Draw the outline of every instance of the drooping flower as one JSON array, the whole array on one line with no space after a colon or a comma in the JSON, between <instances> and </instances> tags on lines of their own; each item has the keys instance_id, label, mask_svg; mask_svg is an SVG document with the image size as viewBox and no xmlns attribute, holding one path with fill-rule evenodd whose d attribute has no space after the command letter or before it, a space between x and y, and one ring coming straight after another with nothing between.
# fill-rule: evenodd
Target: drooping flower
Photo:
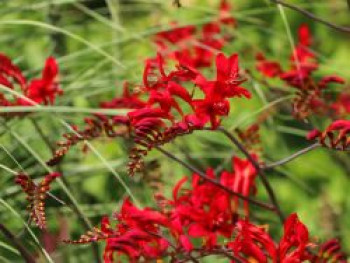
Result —
<instances>
[{"instance_id":1,"label":"drooping flower","mask_svg":"<svg viewBox=\"0 0 350 263\"><path fill-rule=\"evenodd\" d=\"M348 136L350 133L350 120L337 120L333 122L326 128L326 130L322 132L316 129L309 132L307 136L307 139L312 140L318 140L323 146L340 150L347 150L350 145L350 137Z\"/></svg>"},{"instance_id":2,"label":"drooping flower","mask_svg":"<svg viewBox=\"0 0 350 263\"><path fill-rule=\"evenodd\" d=\"M311 261L314 263L335 262L340 263L344 263L348 262L346 254L341 250L341 245L338 239L331 239L320 245L320 246L317 253L313 256Z\"/></svg>"},{"instance_id":3,"label":"drooping flower","mask_svg":"<svg viewBox=\"0 0 350 263\"><path fill-rule=\"evenodd\" d=\"M227 247L231 249L236 257L245 262L249 262L248 259L255 260L252 262L267 263L268 255L276 255L276 247L273 241L266 231L261 227L255 225L251 223L247 220L239 220L236 225L236 229L237 233L234 240L228 243Z\"/></svg>"},{"instance_id":4,"label":"drooping flower","mask_svg":"<svg viewBox=\"0 0 350 263\"><path fill-rule=\"evenodd\" d=\"M291 214L286 220L284 224L284 234L278 245L277 245L263 228L255 225L246 220L242 220L238 221L236 229L238 233L237 234L235 240L229 243L228 247L232 249L237 257L245 262L249 257L260 263L267 263L269 258L275 263L282 262L290 263L295 262L303 262L312 258L307 249L311 244L309 240L308 231L305 225L300 222L296 214Z\"/></svg>"}]
</instances>

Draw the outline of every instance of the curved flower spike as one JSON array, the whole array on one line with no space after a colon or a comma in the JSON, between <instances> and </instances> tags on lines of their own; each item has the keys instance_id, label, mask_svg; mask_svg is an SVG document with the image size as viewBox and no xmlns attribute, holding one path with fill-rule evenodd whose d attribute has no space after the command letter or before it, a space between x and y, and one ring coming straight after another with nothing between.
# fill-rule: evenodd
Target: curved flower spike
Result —
<instances>
[{"instance_id":1,"label":"curved flower spike","mask_svg":"<svg viewBox=\"0 0 350 263\"><path fill-rule=\"evenodd\" d=\"M46 227L45 205L45 200L50 187L51 182L56 178L62 175L59 173L55 172L46 175L42 181L38 185L26 174L20 173L16 176L15 180L16 184L19 184L24 192L26 193L29 204L28 204L27 208L30 213L30 217L40 229L45 229Z\"/></svg>"},{"instance_id":2,"label":"curved flower spike","mask_svg":"<svg viewBox=\"0 0 350 263\"><path fill-rule=\"evenodd\" d=\"M350 144L350 136L348 136L350 133L350 120L337 120L328 126L326 130L322 132L318 130L314 130L308 133L307 138L307 139L312 140L319 140L319 141L323 146L339 150L345 150L349 148Z\"/></svg>"}]
</instances>

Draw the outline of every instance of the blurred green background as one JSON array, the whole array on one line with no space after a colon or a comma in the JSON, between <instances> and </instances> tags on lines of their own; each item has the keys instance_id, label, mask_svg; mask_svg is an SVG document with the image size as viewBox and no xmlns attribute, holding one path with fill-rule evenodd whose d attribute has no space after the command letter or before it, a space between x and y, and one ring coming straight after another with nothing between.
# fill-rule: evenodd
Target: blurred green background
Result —
<instances>
[{"instance_id":1,"label":"blurred green background","mask_svg":"<svg viewBox=\"0 0 350 263\"><path fill-rule=\"evenodd\" d=\"M142 81L143 64L146 57L154 56L156 49L151 40L152 35L169 27L169 22L178 21L179 25L201 25L216 18L219 0L182 0L182 8L173 7L171 0L88 0L84 1L72 0L0 0L0 52L10 56L24 71L28 78L39 76L46 57L53 55L57 58L60 69L60 82L65 94L58 98L56 105L80 108L97 108L100 102L122 93L122 81L127 80L138 84ZM317 240L325 240L335 236L341 238L346 251L350 252L350 199L347 191L350 187L349 154L318 149L268 174L285 214L296 211ZM127 177L126 170L128 143L121 139L100 139L92 142L99 154L91 152L84 154L79 146L72 149L60 167L68 184L68 192L74 196L83 214L95 225L103 214L111 215L118 208L126 193L116 177L120 176L144 206L153 204L152 194L159 188L167 195L176 181L184 175L189 175L188 171L156 152L152 152L146 159L150 163L158 161L161 170L150 175L146 172L133 178ZM242 67L253 72L255 68L255 54L261 52L287 66L291 48L288 33L295 39L298 26L303 22L310 26L314 39L313 49L320 62L319 74L336 74L348 80L350 73L350 49L349 34L341 33L315 22L299 13L285 8L278 8L267 0L229 0L238 27L231 31L235 39L222 50L227 54L239 53ZM60 118L72 124L83 125L83 118L88 114L65 112L56 114L39 111L24 119L16 118L1 124L0 151L1 165L17 171L22 169L34 178L41 178L48 170L44 164L51 156L51 150L42 138L44 134L53 146L66 131L60 122ZM261 136L265 161L278 160L308 145L304 135L314 126L323 127L328 120L316 120L306 123L294 120L285 112L275 107L283 98L270 98L269 87L251 80L243 85L253 92L253 100L235 100L232 104L232 113L222 124L228 128L244 128L256 121L260 113L272 109L273 113L261 127ZM95 262L91 246L75 246L56 243L58 237L76 237L84 232L84 225L70 209L49 198L47 202L48 232L44 234L32 226L33 235L43 241L55 262ZM189 136L178 138L175 142L166 146L171 152L196 166L232 169L230 159L234 151L229 141L219 134L197 132ZM33 236L24 228L27 220L25 196L14 183L13 175L5 169L0 169L0 221L15 233L34 254L39 252ZM313 1L288 1L336 24L350 26L350 12L346 0L317 0ZM252 213L258 223L270 225L270 230L276 237L280 236L282 229L276 218L265 212L255 208ZM0 235L0 262L21 262L18 254L4 237ZM54 183L52 193L65 201L69 199L58 183ZM268 200L264 190L259 183L258 198ZM335 93L346 86L334 87ZM281 85L277 80L274 85Z\"/></svg>"}]
</instances>

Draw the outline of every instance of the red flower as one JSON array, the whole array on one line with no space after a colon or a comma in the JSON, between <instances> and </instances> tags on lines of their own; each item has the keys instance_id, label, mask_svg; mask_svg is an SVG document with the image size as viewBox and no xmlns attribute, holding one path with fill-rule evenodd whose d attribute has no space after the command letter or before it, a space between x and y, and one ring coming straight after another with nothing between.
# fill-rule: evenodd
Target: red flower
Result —
<instances>
[{"instance_id":1,"label":"red flower","mask_svg":"<svg viewBox=\"0 0 350 263\"><path fill-rule=\"evenodd\" d=\"M319 88L322 89L323 89L327 88L328 84L334 82L332 83L344 84L345 82L346 81L342 78L338 76L332 75L330 76L326 76L321 79L318 84Z\"/></svg>"},{"instance_id":2,"label":"red flower","mask_svg":"<svg viewBox=\"0 0 350 263\"><path fill-rule=\"evenodd\" d=\"M17 66L12 63L11 59L7 57L7 56L1 53L0 54L0 84L10 88L13 89L14 87L12 81L13 79L15 83L19 85L23 92L26 88L26 80L21 71Z\"/></svg>"},{"instance_id":3,"label":"red flower","mask_svg":"<svg viewBox=\"0 0 350 263\"><path fill-rule=\"evenodd\" d=\"M299 220L296 214L291 214L284 223L284 234L277 247L269 235L260 227L256 226L245 220L240 220L237 224L236 228L238 232L235 240L229 243L227 247L231 248L237 257L246 262L245 258L252 258L256 260L260 263L268 262L268 256L272 259L274 263L282 262L287 263L302 262L305 260L311 259L311 256L307 249L310 246L307 228Z\"/></svg>"},{"instance_id":4,"label":"red flower","mask_svg":"<svg viewBox=\"0 0 350 263\"><path fill-rule=\"evenodd\" d=\"M206 123L209 119L212 126L212 129L215 129L219 126L220 122L219 116L227 116L229 112L230 108L229 101L227 100L219 99L215 99L212 97L206 97L205 99L195 100L194 99L193 103L197 117L204 123Z\"/></svg>"},{"instance_id":5,"label":"red flower","mask_svg":"<svg viewBox=\"0 0 350 263\"><path fill-rule=\"evenodd\" d=\"M199 73L195 81L197 85L201 88L205 95L204 99L193 100L193 103L195 110L197 116L202 119L209 119L214 130L218 126L220 122L218 117L228 115L230 107L228 100L225 98L242 97L250 98L250 94L246 89L238 86L245 81L239 73L238 60L237 53L227 58L221 53L217 55L216 60L217 76L215 81L208 81L201 75Z\"/></svg>"},{"instance_id":6,"label":"red flower","mask_svg":"<svg viewBox=\"0 0 350 263\"><path fill-rule=\"evenodd\" d=\"M312 261L312 262L317 263L331 262L344 263L348 262L345 253L341 251L341 246L339 240L335 239L331 239L321 245L317 254L313 256Z\"/></svg>"},{"instance_id":7,"label":"red flower","mask_svg":"<svg viewBox=\"0 0 350 263\"><path fill-rule=\"evenodd\" d=\"M58 87L56 80L58 73L58 67L56 62L53 57L49 57L46 61L45 67L42 72L42 79L36 79L32 80L27 89L27 97L36 102L40 104L40 103L49 104L53 104L55 99L56 95L60 95L64 92Z\"/></svg>"},{"instance_id":8,"label":"red flower","mask_svg":"<svg viewBox=\"0 0 350 263\"><path fill-rule=\"evenodd\" d=\"M256 68L257 66L257 70L261 72L264 75L268 77L274 77L278 76L283 72L279 63L275 61L272 61L266 60L265 56L261 53L260 53L256 55L257 63Z\"/></svg>"},{"instance_id":9,"label":"red flower","mask_svg":"<svg viewBox=\"0 0 350 263\"><path fill-rule=\"evenodd\" d=\"M164 112L170 112L171 108L175 108L182 116L183 112L180 106L174 97L178 97L190 104L192 103L192 99L190 95L186 89L180 85L172 81L170 82L169 82L165 90L161 91L151 90L150 92L150 96L148 102L149 105L152 105L158 102L161 108Z\"/></svg>"},{"instance_id":10,"label":"red flower","mask_svg":"<svg viewBox=\"0 0 350 263\"><path fill-rule=\"evenodd\" d=\"M113 256L116 252L127 255L132 262L135 262L141 256L152 259L159 258L167 249L169 245L168 241L166 239L162 238L159 225L168 226L168 221L166 217L160 213L149 208L141 210L136 207L127 199L123 203L120 213L115 214L118 221L115 231L110 232L109 227L107 228L108 232L107 234L105 229L101 231L109 236L106 239L107 242L104 254L105 262L113 262Z\"/></svg>"},{"instance_id":11,"label":"red flower","mask_svg":"<svg viewBox=\"0 0 350 263\"><path fill-rule=\"evenodd\" d=\"M239 86L242 83L247 80L241 76L239 72L238 55L234 54L229 57L224 57L226 56L221 53L216 56L217 79L216 82L217 86L217 90L218 94L229 98L238 96L239 97L243 96L250 99L250 93L246 89Z\"/></svg>"},{"instance_id":12,"label":"red flower","mask_svg":"<svg viewBox=\"0 0 350 263\"><path fill-rule=\"evenodd\" d=\"M144 230L153 231L160 225L164 226L168 225L168 221L166 217L159 212L153 210L149 208L144 208L146 209L141 210L134 206L129 199L125 199L120 212L115 215L117 219L132 228L138 228Z\"/></svg>"},{"instance_id":13,"label":"red flower","mask_svg":"<svg viewBox=\"0 0 350 263\"><path fill-rule=\"evenodd\" d=\"M169 30L160 32L155 35L155 39L154 40L160 49L161 50L166 50L168 49L167 44L169 43L173 44L177 44L180 42L185 41L193 37L196 31L196 29L194 26L190 25L182 27L176 27L175 23L172 24L173 28Z\"/></svg>"},{"instance_id":14,"label":"red flower","mask_svg":"<svg viewBox=\"0 0 350 263\"><path fill-rule=\"evenodd\" d=\"M146 106L146 103L141 100L140 97L141 93L130 93L129 87L129 83L128 82L124 82L123 89L123 93L121 97L115 98L110 101L106 102L103 102L100 104L102 108L111 108L122 109L120 108L129 109L137 109L142 108Z\"/></svg>"},{"instance_id":15,"label":"red flower","mask_svg":"<svg viewBox=\"0 0 350 263\"><path fill-rule=\"evenodd\" d=\"M220 4L219 17L219 21L224 24L234 26L236 25L236 21L232 16L230 13L231 6L229 4L227 0L222 0Z\"/></svg>"},{"instance_id":16,"label":"red flower","mask_svg":"<svg viewBox=\"0 0 350 263\"><path fill-rule=\"evenodd\" d=\"M158 89L163 88L165 87L167 82L170 80L170 76L165 73L164 66L164 59L162 55L158 53L156 58L147 59L146 62L143 75L143 84L147 91L148 90L154 90Z\"/></svg>"},{"instance_id":17,"label":"red flower","mask_svg":"<svg viewBox=\"0 0 350 263\"><path fill-rule=\"evenodd\" d=\"M257 175L256 170L252 164L247 160L241 159L235 156L232 160L232 165L234 172L232 173L224 172L221 176L221 183L235 192L243 195L247 197L251 195L256 195L256 190L255 179ZM244 201L244 209L247 216L249 215L249 203L246 201ZM234 197L236 207L238 207L239 199L238 197Z\"/></svg>"},{"instance_id":18,"label":"red flower","mask_svg":"<svg viewBox=\"0 0 350 263\"><path fill-rule=\"evenodd\" d=\"M314 130L308 133L307 137L309 140L313 140L318 139L320 143L324 146L341 150L344 150L348 148L350 144L350 137L347 136L350 134L350 120L337 120L330 124L324 132L322 132L318 130Z\"/></svg>"},{"instance_id":19,"label":"red flower","mask_svg":"<svg viewBox=\"0 0 350 263\"><path fill-rule=\"evenodd\" d=\"M288 263L297 262L301 262L310 258L310 256L306 248L310 246L309 239L309 235L306 226L299 221L298 216L294 213L289 216L286 220L284 224L284 234L279 244L278 251L278 255L274 257L274 262L284 262ZM290 249L294 248L294 250Z\"/></svg>"},{"instance_id":20,"label":"red flower","mask_svg":"<svg viewBox=\"0 0 350 263\"><path fill-rule=\"evenodd\" d=\"M195 41L194 41L193 47L189 47L183 48L174 52L174 56L180 63L194 68L209 67L212 63L216 51L221 50L224 45L225 41L219 34L221 30L219 24L216 22L212 22L207 24L203 25L202 32L202 37Z\"/></svg>"},{"instance_id":21,"label":"red flower","mask_svg":"<svg viewBox=\"0 0 350 263\"><path fill-rule=\"evenodd\" d=\"M62 90L58 88L58 84L56 82L56 77L58 73L58 68L55 60L53 57L49 57L46 61L46 63L42 73L42 78L32 80L29 85L28 85L19 68L13 64L9 58L2 54L0 54L0 84L1 84L13 90L15 83L19 85L24 96L28 98L28 100L15 96L13 102L5 98L4 94L0 93L0 105L5 106L32 105L30 101L34 101L37 103L43 103L47 104L49 103L53 103L57 94L60 95L62 94Z\"/></svg>"},{"instance_id":22,"label":"red flower","mask_svg":"<svg viewBox=\"0 0 350 263\"><path fill-rule=\"evenodd\" d=\"M255 260L260 263L267 263L267 254L272 255L272 256L276 255L276 248L274 243L270 236L266 233L262 227L256 226L252 224L247 220L239 220L236 225L237 234L234 240L228 243L227 246L229 248L234 252L234 255L244 262L248 262L247 259L250 258Z\"/></svg>"},{"instance_id":23,"label":"red flower","mask_svg":"<svg viewBox=\"0 0 350 263\"><path fill-rule=\"evenodd\" d=\"M164 111L160 108L150 108L144 107L146 108L139 109L128 113L128 115L130 119L132 124L135 125L141 122L142 122L143 119L150 118L168 119L172 119L172 116L168 114L170 113Z\"/></svg>"},{"instance_id":24,"label":"red flower","mask_svg":"<svg viewBox=\"0 0 350 263\"><path fill-rule=\"evenodd\" d=\"M312 59L314 58L314 54L310 52L309 47L310 47L312 43L312 39L309 28L307 24L303 24L299 27L298 32L298 37L299 43L297 43L296 50L295 48L294 54L291 55L291 61L299 64L312 63ZM298 67L297 65L294 67Z\"/></svg>"}]
</instances>

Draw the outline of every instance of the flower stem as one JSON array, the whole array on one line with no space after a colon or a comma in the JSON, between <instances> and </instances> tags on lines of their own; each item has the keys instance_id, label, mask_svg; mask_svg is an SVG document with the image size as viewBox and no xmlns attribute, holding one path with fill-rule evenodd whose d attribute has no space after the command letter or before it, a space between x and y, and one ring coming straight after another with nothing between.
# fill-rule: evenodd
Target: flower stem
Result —
<instances>
[{"instance_id":1,"label":"flower stem","mask_svg":"<svg viewBox=\"0 0 350 263\"><path fill-rule=\"evenodd\" d=\"M285 158L267 165L266 165L261 169L268 170L275 168L277 166L283 165L291 161L308 152L321 146L321 144L317 142L289 156Z\"/></svg>"},{"instance_id":2,"label":"flower stem","mask_svg":"<svg viewBox=\"0 0 350 263\"><path fill-rule=\"evenodd\" d=\"M291 4L285 2L280 0L271 0L272 3L278 4L291 9L300 13L312 19L313 20L325 25L336 30L346 33L350 33L350 27L348 27L336 25L319 17L318 17L312 13L309 12L301 8Z\"/></svg>"},{"instance_id":3,"label":"flower stem","mask_svg":"<svg viewBox=\"0 0 350 263\"><path fill-rule=\"evenodd\" d=\"M0 224L0 230L3 234L17 249L26 263L35 263L36 261L34 257L31 254L21 243L15 236L16 235L12 234L10 230L6 228L3 224Z\"/></svg>"},{"instance_id":4,"label":"flower stem","mask_svg":"<svg viewBox=\"0 0 350 263\"><path fill-rule=\"evenodd\" d=\"M207 177L207 175L203 172L192 166L186 163L169 152L158 146L155 146L155 148L168 157L173 160L185 167L205 180L217 186L230 194L238 197L253 204L263 208L267 210L274 211L275 211L275 206L270 205L251 198L245 196L239 193L235 192L221 184L220 182L214 179Z\"/></svg>"}]
</instances>

